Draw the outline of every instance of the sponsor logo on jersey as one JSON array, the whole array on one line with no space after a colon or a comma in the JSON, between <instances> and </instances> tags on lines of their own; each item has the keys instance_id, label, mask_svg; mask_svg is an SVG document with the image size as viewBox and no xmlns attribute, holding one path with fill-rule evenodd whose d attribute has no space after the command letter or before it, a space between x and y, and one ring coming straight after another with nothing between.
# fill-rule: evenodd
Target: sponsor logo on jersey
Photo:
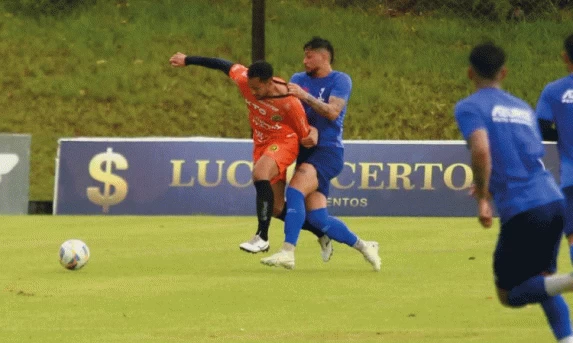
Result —
<instances>
[{"instance_id":1,"label":"sponsor logo on jersey","mask_svg":"<svg viewBox=\"0 0 573 343\"><path fill-rule=\"evenodd\" d=\"M502 123L511 123L532 126L533 120L533 114L531 110L523 108L509 107L498 105L493 108L492 113L492 118L493 122Z\"/></svg>"},{"instance_id":2,"label":"sponsor logo on jersey","mask_svg":"<svg viewBox=\"0 0 573 343\"><path fill-rule=\"evenodd\" d=\"M562 103L573 103L573 89L569 89L563 94L562 99Z\"/></svg>"},{"instance_id":3,"label":"sponsor logo on jersey","mask_svg":"<svg viewBox=\"0 0 573 343\"><path fill-rule=\"evenodd\" d=\"M325 90L324 86L323 88L320 89L317 99L323 102L324 102L325 99L323 98L323 94Z\"/></svg>"}]
</instances>

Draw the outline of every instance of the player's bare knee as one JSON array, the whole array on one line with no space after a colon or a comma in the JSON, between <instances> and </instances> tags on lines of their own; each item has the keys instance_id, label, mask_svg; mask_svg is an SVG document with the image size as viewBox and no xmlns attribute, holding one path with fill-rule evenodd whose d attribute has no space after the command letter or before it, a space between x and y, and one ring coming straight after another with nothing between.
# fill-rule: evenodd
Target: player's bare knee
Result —
<instances>
[{"instance_id":1,"label":"player's bare knee","mask_svg":"<svg viewBox=\"0 0 573 343\"><path fill-rule=\"evenodd\" d=\"M252 176L253 182L267 180L269 180L267 176L262 173L256 170L253 170Z\"/></svg>"},{"instance_id":2,"label":"player's bare knee","mask_svg":"<svg viewBox=\"0 0 573 343\"><path fill-rule=\"evenodd\" d=\"M570 234L568 235L567 236L568 243L571 247L573 244L573 234Z\"/></svg>"}]
</instances>

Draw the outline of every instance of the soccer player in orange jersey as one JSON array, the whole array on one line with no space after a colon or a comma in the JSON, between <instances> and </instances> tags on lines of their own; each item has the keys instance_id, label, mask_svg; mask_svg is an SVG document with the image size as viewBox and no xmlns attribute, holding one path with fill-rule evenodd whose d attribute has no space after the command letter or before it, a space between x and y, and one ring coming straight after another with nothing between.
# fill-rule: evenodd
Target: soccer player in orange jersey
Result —
<instances>
[{"instance_id":1,"label":"soccer player in orange jersey","mask_svg":"<svg viewBox=\"0 0 573 343\"><path fill-rule=\"evenodd\" d=\"M249 113L250 125L252 129L254 146L253 155L253 180L256 190L256 200L258 227L256 234L250 241L240 244L241 250L253 253L269 251L268 231L272 215L284 221L286 213L285 198L286 170L295 161L299 151L299 144L307 148L315 146L318 141L317 129L308 124L307 117L301 102L295 97L289 94L286 81L273 76L273 67L266 61L257 61L248 67L219 58L188 56L182 53L177 53L170 58L171 66L178 67L196 65L221 70L235 82L245 100ZM322 251L322 257L325 262L329 260L332 253L332 245L329 238L320 230L305 222L303 229L313 232L318 238Z\"/></svg>"}]
</instances>

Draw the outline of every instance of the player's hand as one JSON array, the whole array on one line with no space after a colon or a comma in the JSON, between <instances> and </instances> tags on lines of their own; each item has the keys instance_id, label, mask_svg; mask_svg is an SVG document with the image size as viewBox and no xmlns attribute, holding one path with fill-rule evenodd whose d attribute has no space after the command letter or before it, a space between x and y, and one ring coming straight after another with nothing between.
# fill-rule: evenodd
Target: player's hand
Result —
<instances>
[{"instance_id":1,"label":"player's hand","mask_svg":"<svg viewBox=\"0 0 573 343\"><path fill-rule=\"evenodd\" d=\"M185 65L185 59L186 55L180 52L178 52L172 56L169 60L171 66L178 67L184 67Z\"/></svg>"},{"instance_id":2,"label":"player's hand","mask_svg":"<svg viewBox=\"0 0 573 343\"><path fill-rule=\"evenodd\" d=\"M287 84L289 94L290 94L296 97L301 100L306 98L308 95L308 93L301 88L298 84L292 83L288 83L288 86Z\"/></svg>"},{"instance_id":3,"label":"player's hand","mask_svg":"<svg viewBox=\"0 0 573 343\"><path fill-rule=\"evenodd\" d=\"M309 135L301 139L301 145L306 148L310 148L317 145L318 141L318 131L315 127L311 126L310 127Z\"/></svg>"},{"instance_id":4,"label":"player's hand","mask_svg":"<svg viewBox=\"0 0 573 343\"><path fill-rule=\"evenodd\" d=\"M483 199L478 199L478 219L483 228L490 228L492 225L493 221L492 216L493 218L493 210L491 201L489 199L481 198Z\"/></svg>"}]
</instances>

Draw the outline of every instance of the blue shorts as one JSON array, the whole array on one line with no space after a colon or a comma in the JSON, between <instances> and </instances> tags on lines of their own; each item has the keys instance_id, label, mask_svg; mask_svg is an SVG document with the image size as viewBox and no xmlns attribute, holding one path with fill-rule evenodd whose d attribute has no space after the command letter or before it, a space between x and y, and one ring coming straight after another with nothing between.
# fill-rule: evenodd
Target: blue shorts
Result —
<instances>
[{"instance_id":1,"label":"blue shorts","mask_svg":"<svg viewBox=\"0 0 573 343\"><path fill-rule=\"evenodd\" d=\"M337 147L315 147L307 149L301 146L297 160L297 165L304 163L310 164L317 170L318 186L317 192L318 191L328 197L329 192L330 180L339 175L343 168L344 164L343 155L344 157L344 149Z\"/></svg>"},{"instance_id":2,"label":"blue shorts","mask_svg":"<svg viewBox=\"0 0 573 343\"><path fill-rule=\"evenodd\" d=\"M557 265L557 257L563 230L564 214L564 202L560 200L537 207L518 214L507 221L501 227L494 255L493 265L496 285L501 289L509 290L534 276L546 273L550 274L555 273Z\"/></svg>"},{"instance_id":3,"label":"blue shorts","mask_svg":"<svg viewBox=\"0 0 573 343\"><path fill-rule=\"evenodd\" d=\"M562 190L565 196L565 215L564 234L568 236L568 235L573 234L573 186L568 186Z\"/></svg>"}]
</instances>

